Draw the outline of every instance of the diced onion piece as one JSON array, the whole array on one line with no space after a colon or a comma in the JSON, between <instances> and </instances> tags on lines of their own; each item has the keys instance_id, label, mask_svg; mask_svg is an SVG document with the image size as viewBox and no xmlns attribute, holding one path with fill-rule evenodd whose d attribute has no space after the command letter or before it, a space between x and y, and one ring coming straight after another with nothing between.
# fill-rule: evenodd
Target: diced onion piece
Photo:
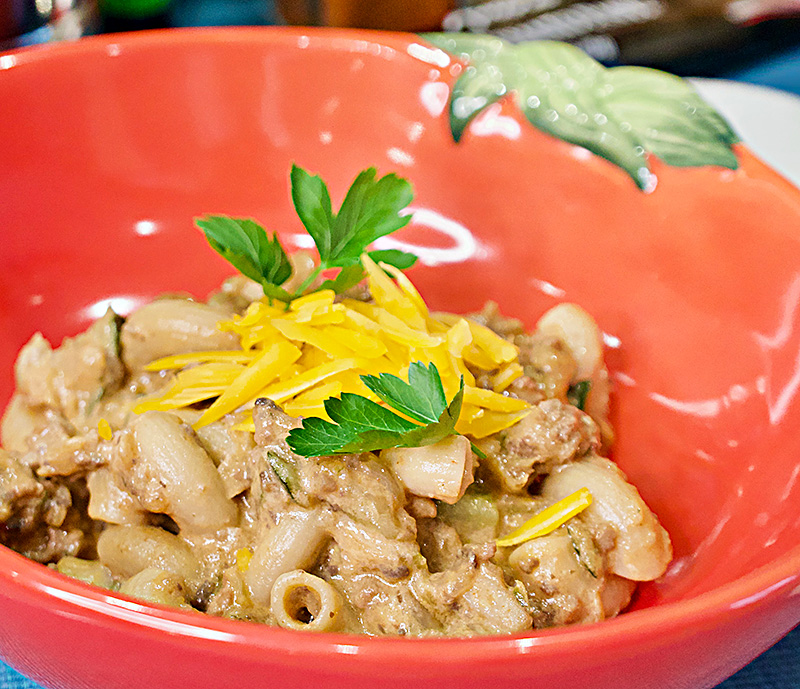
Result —
<instances>
[{"instance_id":1,"label":"diced onion piece","mask_svg":"<svg viewBox=\"0 0 800 689\"><path fill-rule=\"evenodd\" d=\"M518 545L537 537L547 535L590 506L592 502L592 494L587 488L583 487L534 516L517 529L506 536L497 540L496 544L502 547Z\"/></svg>"}]
</instances>

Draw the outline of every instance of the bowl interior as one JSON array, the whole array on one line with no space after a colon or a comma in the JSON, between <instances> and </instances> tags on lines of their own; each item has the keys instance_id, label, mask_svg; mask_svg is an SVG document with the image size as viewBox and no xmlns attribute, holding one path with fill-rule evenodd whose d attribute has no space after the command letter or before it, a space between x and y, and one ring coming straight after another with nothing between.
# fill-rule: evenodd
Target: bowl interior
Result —
<instances>
[{"instance_id":1,"label":"bowl interior","mask_svg":"<svg viewBox=\"0 0 800 689\"><path fill-rule=\"evenodd\" d=\"M254 31L179 34L165 42L147 34L128 40L98 39L45 54L39 50L0 58L0 131L14 134L4 137L0 179L0 403L5 405L13 389L12 363L19 347L38 329L55 343L85 327L110 302L123 313L164 291L188 291L203 297L230 272L193 227L192 217L209 212L255 217L296 247L300 229L289 200L288 173L292 160L329 180L336 204L357 172L370 165L408 177L414 183L416 218L399 239L424 249L422 263L411 274L432 307L464 312L478 308L489 298L531 326L541 312L558 301L575 301L593 313L605 333L614 384L613 420L619 438L613 454L671 533L677 557L663 580L642 588L637 607L689 598L720 586L789 552L800 538L799 389L800 385L800 194L740 148L739 170L671 168L654 162L658 183L653 193L640 192L624 173L598 157L533 130L505 101L485 111L457 145L451 140L444 108L457 68L429 63L414 37Z\"/></svg>"}]
</instances>

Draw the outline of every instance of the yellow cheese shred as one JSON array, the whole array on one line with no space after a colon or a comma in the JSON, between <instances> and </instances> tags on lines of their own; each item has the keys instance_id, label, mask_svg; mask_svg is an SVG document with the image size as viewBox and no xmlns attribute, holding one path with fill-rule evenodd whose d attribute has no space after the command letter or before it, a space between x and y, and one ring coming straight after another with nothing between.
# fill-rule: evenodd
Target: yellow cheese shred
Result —
<instances>
[{"instance_id":1,"label":"yellow cheese shred","mask_svg":"<svg viewBox=\"0 0 800 689\"><path fill-rule=\"evenodd\" d=\"M400 288L421 315L426 318L430 315L426 304L414 285L402 271L394 266L381 262L380 264L381 268L392 275Z\"/></svg>"},{"instance_id":2,"label":"yellow cheese shred","mask_svg":"<svg viewBox=\"0 0 800 689\"><path fill-rule=\"evenodd\" d=\"M522 526L496 541L497 546L504 547L517 545L541 536L547 535L590 506L592 502L592 494L587 488L583 487L552 505L525 522Z\"/></svg>"},{"instance_id":3,"label":"yellow cheese shred","mask_svg":"<svg viewBox=\"0 0 800 689\"><path fill-rule=\"evenodd\" d=\"M209 424L239 407L242 399L250 399L263 389L277 377L281 371L295 362L302 354L300 349L288 342L281 342L273 345L260 354L258 358L235 379L206 411L194 425L196 429Z\"/></svg>"},{"instance_id":4,"label":"yellow cheese shred","mask_svg":"<svg viewBox=\"0 0 800 689\"><path fill-rule=\"evenodd\" d=\"M326 420L330 419L324 408L324 401L329 398L337 396L341 394L343 390L343 386L341 382L332 379L332 381L318 385L298 395L284 404L283 410L291 416L298 417L318 417Z\"/></svg>"},{"instance_id":5,"label":"yellow cheese shred","mask_svg":"<svg viewBox=\"0 0 800 689\"><path fill-rule=\"evenodd\" d=\"M304 391L335 374L358 366L358 359L348 358L350 359L339 359L308 370L302 374L292 378L284 382L280 382L263 390L262 396L270 399L279 404L292 397Z\"/></svg>"},{"instance_id":6,"label":"yellow cheese shred","mask_svg":"<svg viewBox=\"0 0 800 689\"><path fill-rule=\"evenodd\" d=\"M323 402L346 391L380 401L363 383L359 376L390 373L404 378L412 361L436 364L448 400L456 394L462 377L466 386L457 431L479 439L508 428L529 413L530 405L503 392L522 374L517 348L488 328L457 314L430 312L415 286L401 270L387 264L377 264L366 255L361 258L373 300L369 302L346 298L340 300L332 290L322 290L302 296L288 304L266 299L251 303L243 314L220 322L218 328L238 335L242 350L183 353L161 358L147 365L149 371L175 371L173 383L159 394L143 399L134 409L138 414L149 409L172 410L212 400L194 426L198 429L235 411L241 415L234 429L254 432L251 409L259 396L271 399L292 416L327 418ZM475 381L480 373L481 387Z\"/></svg>"},{"instance_id":7,"label":"yellow cheese shred","mask_svg":"<svg viewBox=\"0 0 800 689\"><path fill-rule=\"evenodd\" d=\"M98 423L98 433L101 439L108 441L112 439L113 435L111 427L109 423L105 418L101 418Z\"/></svg>"},{"instance_id":8,"label":"yellow cheese shred","mask_svg":"<svg viewBox=\"0 0 800 689\"><path fill-rule=\"evenodd\" d=\"M456 424L456 429L460 434L473 436L478 439L483 438L511 427L530 413L530 408L517 412L512 413L489 410L466 403L462 407L462 411Z\"/></svg>"},{"instance_id":9,"label":"yellow cheese shred","mask_svg":"<svg viewBox=\"0 0 800 689\"><path fill-rule=\"evenodd\" d=\"M386 264L377 265L366 253L362 258L362 263L368 277L372 296L378 306L399 318L410 327L419 330L424 329L424 314L418 309L416 301L409 297L385 272Z\"/></svg>"},{"instance_id":10,"label":"yellow cheese shred","mask_svg":"<svg viewBox=\"0 0 800 689\"><path fill-rule=\"evenodd\" d=\"M209 351L207 352L196 352L173 355L161 358L154 361L145 366L145 371L156 371L163 370L180 369L190 364L198 363L198 361L243 364L247 364L252 361L255 356L253 352L239 351Z\"/></svg>"},{"instance_id":11,"label":"yellow cheese shred","mask_svg":"<svg viewBox=\"0 0 800 689\"><path fill-rule=\"evenodd\" d=\"M523 375L523 368L518 362L512 362L505 365L498 370L496 374L491 377L491 385L494 392L500 393L507 389L512 383Z\"/></svg>"},{"instance_id":12,"label":"yellow cheese shred","mask_svg":"<svg viewBox=\"0 0 800 689\"><path fill-rule=\"evenodd\" d=\"M242 573L246 573L248 570L254 553L249 548L242 548L236 551L235 557L237 569Z\"/></svg>"},{"instance_id":13,"label":"yellow cheese shred","mask_svg":"<svg viewBox=\"0 0 800 689\"><path fill-rule=\"evenodd\" d=\"M464 394L464 402L469 403L488 410L504 412L521 412L529 407L528 403L520 399L499 395L490 390L470 386L466 386Z\"/></svg>"},{"instance_id":14,"label":"yellow cheese shred","mask_svg":"<svg viewBox=\"0 0 800 689\"><path fill-rule=\"evenodd\" d=\"M244 366L233 364L217 362L210 362L184 369L178 373L174 382L162 395L145 399L134 406L133 411L138 414L151 410L167 411L187 406L220 396L236 379L240 374L246 370Z\"/></svg>"}]
</instances>

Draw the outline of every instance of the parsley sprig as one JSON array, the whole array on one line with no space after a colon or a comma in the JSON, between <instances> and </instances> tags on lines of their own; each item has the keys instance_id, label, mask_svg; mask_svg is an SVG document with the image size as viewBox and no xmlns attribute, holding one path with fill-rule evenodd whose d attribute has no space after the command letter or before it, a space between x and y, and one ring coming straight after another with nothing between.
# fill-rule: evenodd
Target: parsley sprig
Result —
<instances>
[{"instance_id":1,"label":"parsley sprig","mask_svg":"<svg viewBox=\"0 0 800 689\"><path fill-rule=\"evenodd\" d=\"M371 451L396 447L417 447L432 444L456 433L455 428L461 409L464 390L464 380L453 399L447 402L438 370L433 363L427 366L420 361L410 364L407 382L392 374L368 375L360 376L364 384L390 408L384 407L365 397L351 393L342 393L340 398L333 397L324 401L324 408L333 422L318 418L305 418L301 428L292 429L286 441L295 453L308 457Z\"/></svg>"},{"instance_id":2,"label":"parsley sprig","mask_svg":"<svg viewBox=\"0 0 800 689\"><path fill-rule=\"evenodd\" d=\"M413 200L413 191L408 181L393 174L378 178L375 167L362 171L352 183L338 212L334 214L327 185L319 176L315 176L294 164L290 175L292 200L298 216L317 247L319 263L298 288L290 293L283 286L292 275L292 265L276 234L270 235L257 221L220 215L212 215L197 219L196 224L204 233L211 246L243 274L261 284L267 297L288 301L303 295L324 270L340 269L334 277L323 282L319 289L332 289L338 294L359 283L365 275L359 259L371 243L409 224L411 215L399 215ZM370 258L405 269L415 264L416 256L397 250L369 251Z\"/></svg>"}]
</instances>

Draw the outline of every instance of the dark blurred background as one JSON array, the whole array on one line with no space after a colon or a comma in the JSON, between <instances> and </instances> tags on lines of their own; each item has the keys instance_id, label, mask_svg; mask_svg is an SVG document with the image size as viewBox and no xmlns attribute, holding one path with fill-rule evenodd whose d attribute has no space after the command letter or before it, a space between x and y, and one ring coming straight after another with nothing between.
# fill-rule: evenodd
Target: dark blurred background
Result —
<instances>
[{"instance_id":1,"label":"dark blurred background","mask_svg":"<svg viewBox=\"0 0 800 689\"><path fill-rule=\"evenodd\" d=\"M266 25L285 24L346 26L414 31L437 30L491 32L513 42L530 39L565 40L574 43L605 64L638 64L665 69L683 76L704 76L730 78L779 88L800 94L800 0L0 0L0 49L53 40L75 38L86 33L113 32L155 28L227 25Z\"/></svg>"}]
</instances>

